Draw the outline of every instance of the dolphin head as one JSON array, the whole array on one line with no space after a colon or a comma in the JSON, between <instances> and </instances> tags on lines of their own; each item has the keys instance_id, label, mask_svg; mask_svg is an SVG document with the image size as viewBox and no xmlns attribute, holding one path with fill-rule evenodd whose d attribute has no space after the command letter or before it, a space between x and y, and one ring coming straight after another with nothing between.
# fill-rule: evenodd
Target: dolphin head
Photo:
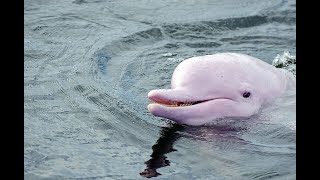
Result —
<instances>
[{"instance_id":1,"label":"dolphin head","mask_svg":"<svg viewBox=\"0 0 320 180\"><path fill-rule=\"evenodd\" d=\"M284 92L285 86L285 82L283 77L277 69L269 64L250 56L232 53L222 53L218 54L191 58L184 61L177 66L172 76L171 83L171 89L160 89L149 91L148 96L154 103L148 105L148 109L153 115L169 119L181 124L193 125L195 126L209 123L215 119L230 117L248 117L256 113L264 103L270 102L270 101Z\"/></svg>"}]
</instances>

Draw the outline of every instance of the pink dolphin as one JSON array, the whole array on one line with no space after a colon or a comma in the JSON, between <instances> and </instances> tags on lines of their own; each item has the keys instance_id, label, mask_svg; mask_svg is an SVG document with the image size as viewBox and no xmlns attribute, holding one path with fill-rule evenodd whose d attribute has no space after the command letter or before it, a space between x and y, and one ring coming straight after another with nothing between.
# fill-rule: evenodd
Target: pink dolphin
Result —
<instances>
[{"instance_id":1,"label":"pink dolphin","mask_svg":"<svg viewBox=\"0 0 320 180\"><path fill-rule=\"evenodd\" d=\"M249 117L258 112L262 105L272 102L275 98L280 96L285 92L287 84L287 73L259 59L246 55L234 53L219 53L216 54L190 58L185 60L178 65L174 71L171 81L171 89L160 89L149 91L148 96L154 103L148 105L148 109L153 115L169 119L177 123L182 124L197 126L209 123L218 118L235 117Z\"/></svg>"}]
</instances>

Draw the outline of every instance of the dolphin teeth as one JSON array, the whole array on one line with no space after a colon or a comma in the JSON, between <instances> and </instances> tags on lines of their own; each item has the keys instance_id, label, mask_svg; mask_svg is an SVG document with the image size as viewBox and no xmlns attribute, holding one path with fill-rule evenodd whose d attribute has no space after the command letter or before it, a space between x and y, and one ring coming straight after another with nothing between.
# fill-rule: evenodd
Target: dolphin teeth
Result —
<instances>
[{"instance_id":1,"label":"dolphin teeth","mask_svg":"<svg viewBox=\"0 0 320 180\"><path fill-rule=\"evenodd\" d=\"M186 102L182 103L179 103L178 107L179 106L183 106L181 107L193 105L193 103L191 102Z\"/></svg>"},{"instance_id":2,"label":"dolphin teeth","mask_svg":"<svg viewBox=\"0 0 320 180\"><path fill-rule=\"evenodd\" d=\"M169 107L181 107L190 106L198 103L196 102L173 102L169 103L168 104L166 103L158 103Z\"/></svg>"}]
</instances>

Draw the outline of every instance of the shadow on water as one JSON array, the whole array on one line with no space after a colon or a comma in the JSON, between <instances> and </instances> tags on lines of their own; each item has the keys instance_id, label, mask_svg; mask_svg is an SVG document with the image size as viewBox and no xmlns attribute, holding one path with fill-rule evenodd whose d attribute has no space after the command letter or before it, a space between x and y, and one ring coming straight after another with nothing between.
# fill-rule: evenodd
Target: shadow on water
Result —
<instances>
[{"instance_id":1,"label":"shadow on water","mask_svg":"<svg viewBox=\"0 0 320 180\"><path fill-rule=\"evenodd\" d=\"M145 162L147 166L144 171L140 173L140 175L147 178L156 177L160 175L162 175L156 171L158 170L156 169L171 165L170 164L170 162L165 155L166 154L177 150L173 148L173 144L181 137L181 135L178 131L184 130L184 126L176 124L172 124L171 126L167 127L162 127L161 131L160 132L160 137L157 141L152 147L153 153L149 156L152 158Z\"/></svg>"}]
</instances>

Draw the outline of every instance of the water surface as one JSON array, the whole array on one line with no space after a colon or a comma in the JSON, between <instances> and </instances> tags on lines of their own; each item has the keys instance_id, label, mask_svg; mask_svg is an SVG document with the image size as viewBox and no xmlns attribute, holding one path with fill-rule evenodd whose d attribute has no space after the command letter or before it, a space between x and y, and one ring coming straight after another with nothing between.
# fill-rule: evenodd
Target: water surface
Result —
<instances>
[{"instance_id":1,"label":"water surface","mask_svg":"<svg viewBox=\"0 0 320 180\"><path fill-rule=\"evenodd\" d=\"M25 179L145 179L145 176L156 176L157 179L296 179L296 174L295 87L291 88L284 97L252 118L240 121L225 120L208 127L192 127L173 125L167 120L151 116L146 107L149 102L147 95L148 91L159 88L169 88L171 75L176 65L184 59L189 57L222 52L236 52L251 55L270 63L285 51L295 54L296 48L296 6L295 1L272 0L268 1L248 0L239 1L233 0L201 0L196 1L142 0L138 1L84 0L49 1L29 0L24 2L24 35L25 61L24 90L25 112L24 163Z\"/></svg>"}]
</instances>

